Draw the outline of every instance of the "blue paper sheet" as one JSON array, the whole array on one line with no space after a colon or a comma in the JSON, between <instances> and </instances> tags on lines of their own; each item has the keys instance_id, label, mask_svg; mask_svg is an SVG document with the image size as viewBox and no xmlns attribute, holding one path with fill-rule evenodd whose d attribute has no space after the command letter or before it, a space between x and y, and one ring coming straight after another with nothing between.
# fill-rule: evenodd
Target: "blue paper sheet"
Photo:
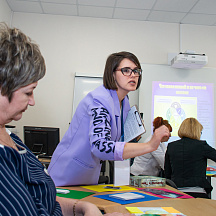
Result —
<instances>
[{"instance_id":1,"label":"blue paper sheet","mask_svg":"<svg viewBox=\"0 0 216 216\"><path fill-rule=\"evenodd\" d=\"M142 195L146 196L144 198L129 200L123 200L112 197L109 196L114 194L112 194L98 195L93 196L95 197L108 200L114 202L121 204L127 204L139 202L148 201L162 199L158 197L156 197L142 193L136 192L131 192L133 193L140 194L138 195ZM115 194L119 194L120 193L115 193Z\"/></svg>"}]
</instances>

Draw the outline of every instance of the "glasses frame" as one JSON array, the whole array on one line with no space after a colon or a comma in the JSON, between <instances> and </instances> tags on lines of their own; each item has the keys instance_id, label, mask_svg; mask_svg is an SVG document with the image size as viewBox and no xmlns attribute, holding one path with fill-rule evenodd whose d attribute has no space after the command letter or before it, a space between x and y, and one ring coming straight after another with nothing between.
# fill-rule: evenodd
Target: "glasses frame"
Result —
<instances>
[{"instance_id":1,"label":"glasses frame","mask_svg":"<svg viewBox=\"0 0 216 216\"><path fill-rule=\"evenodd\" d=\"M125 68L116 69L116 71L121 71L124 76L129 76L127 77L131 76L132 72L133 72L135 77L140 77L142 74L142 69L138 69L139 68L133 69L129 68L125 67ZM127 69L130 70L130 74L129 75L125 75L123 71L123 69ZM137 70L139 70L138 73L140 75L136 75L135 72L136 71L137 73Z\"/></svg>"}]
</instances>

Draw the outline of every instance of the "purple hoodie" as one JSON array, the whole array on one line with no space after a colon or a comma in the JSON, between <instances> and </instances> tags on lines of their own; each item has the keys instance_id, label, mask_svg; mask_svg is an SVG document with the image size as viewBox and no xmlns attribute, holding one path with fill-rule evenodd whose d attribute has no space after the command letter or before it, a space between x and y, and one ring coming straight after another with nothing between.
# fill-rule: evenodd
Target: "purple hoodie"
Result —
<instances>
[{"instance_id":1,"label":"purple hoodie","mask_svg":"<svg viewBox=\"0 0 216 216\"><path fill-rule=\"evenodd\" d=\"M119 142L121 134L121 124L120 105L116 90L107 90L104 86L100 86L88 94L79 104L74 115L69 128L53 154L51 162L49 166L48 171L56 186L79 185L83 185L98 184L101 166L100 161L103 160L123 160L122 156L125 142ZM126 96L123 101L123 113L124 123L130 108L128 97Z\"/></svg>"}]
</instances>

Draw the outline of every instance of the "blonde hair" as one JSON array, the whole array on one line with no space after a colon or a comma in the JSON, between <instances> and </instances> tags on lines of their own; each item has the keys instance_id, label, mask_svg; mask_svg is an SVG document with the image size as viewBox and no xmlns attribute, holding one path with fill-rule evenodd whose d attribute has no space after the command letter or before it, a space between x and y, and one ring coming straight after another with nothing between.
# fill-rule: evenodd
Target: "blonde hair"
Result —
<instances>
[{"instance_id":1,"label":"blonde hair","mask_svg":"<svg viewBox=\"0 0 216 216\"><path fill-rule=\"evenodd\" d=\"M199 122L197 119L193 118L186 118L182 123L179 128L178 132L178 136L181 138L184 137L188 137L188 138L200 140L201 134L201 130L202 132L203 127Z\"/></svg>"}]
</instances>

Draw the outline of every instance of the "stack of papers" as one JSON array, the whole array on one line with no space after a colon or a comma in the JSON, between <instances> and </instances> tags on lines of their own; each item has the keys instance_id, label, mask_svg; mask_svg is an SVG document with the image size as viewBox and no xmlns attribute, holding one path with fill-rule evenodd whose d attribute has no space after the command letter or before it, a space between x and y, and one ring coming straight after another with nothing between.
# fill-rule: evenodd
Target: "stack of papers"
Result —
<instances>
[{"instance_id":1,"label":"stack of papers","mask_svg":"<svg viewBox=\"0 0 216 216\"><path fill-rule=\"evenodd\" d=\"M143 198L145 197L143 193L143 195L134 193L130 192L132 193L126 193L112 194L108 196L111 197L118 199L125 200L131 200L136 199Z\"/></svg>"},{"instance_id":2,"label":"stack of papers","mask_svg":"<svg viewBox=\"0 0 216 216\"><path fill-rule=\"evenodd\" d=\"M58 189L57 187L56 191L57 193L62 194L66 194L70 193L70 191L66 189Z\"/></svg>"},{"instance_id":3,"label":"stack of papers","mask_svg":"<svg viewBox=\"0 0 216 216\"><path fill-rule=\"evenodd\" d=\"M211 176L216 175L216 166L208 165L206 170L206 174L207 176Z\"/></svg>"}]
</instances>

